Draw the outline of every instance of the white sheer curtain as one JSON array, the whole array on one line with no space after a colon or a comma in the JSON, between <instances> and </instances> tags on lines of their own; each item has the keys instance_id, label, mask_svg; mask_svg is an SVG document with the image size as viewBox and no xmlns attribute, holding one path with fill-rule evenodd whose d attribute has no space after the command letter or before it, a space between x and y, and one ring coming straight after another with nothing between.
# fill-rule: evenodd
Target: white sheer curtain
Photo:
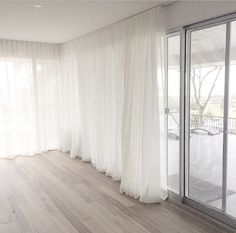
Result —
<instances>
[{"instance_id":1,"label":"white sheer curtain","mask_svg":"<svg viewBox=\"0 0 236 233\"><path fill-rule=\"evenodd\" d=\"M119 39L119 30L115 27L110 30L95 34L64 45L62 49L62 61L64 73L61 84L62 89L61 104L63 108L61 119L61 148L62 150L71 152L72 157L79 156L85 161L91 161L98 170L105 172L110 175L115 179L121 179L121 130L122 108L123 82L123 60L122 51L125 49L121 46L124 42ZM120 29L120 25L116 26Z\"/></svg>"},{"instance_id":2,"label":"white sheer curtain","mask_svg":"<svg viewBox=\"0 0 236 233\"><path fill-rule=\"evenodd\" d=\"M121 191L144 202L156 202L165 197L166 181L164 144L163 115L163 37L165 33L164 19L162 9L154 9L91 34L60 46L40 43L0 40L0 158L12 158L18 155L31 155L52 149L58 149L70 152L72 157L80 156L84 161L91 161L97 170L104 172L115 180L121 180Z\"/></svg>"},{"instance_id":3,"label":"white sheer curtain","mask_svg":"<svg viewBox=\"0 0 236 233\"><path fill-rule=\"evenodd\" d=\"M40 43L0 40L0 158L12 158L18 155L30 155L51 149L58 148L59 136L58 126L59 122L58 87L60 64L60 46Z\"/></svg>"},{"instance_id":4,"label":"white sheer curtain","mask_svg":"<svg viewBox=\"0 0 236 233\"><path fill-rule=\"evenodd\" d=\"M164 114L163 95L164 62L164 21L161 12L155 10L138 16L128 22L127 41L126 39L124 86L124 98L122 128L122 170L121 191L126 193L136 198L140 197L140 201L145 202L156 202L166 197L165 189L165 157L163 152L164 148L164 140L163 119Z\"/></svg>"},{"instance_id":5,"label":"white sheer curtain","mask_svg":"<svg viewBox=\"0 0 236 233\"><path fill-rule=\"evenodd\" d=\"M121 22L89 35L62 45L62 53L63 75L61 81L61 95L60 102L62 107L60 129L61 141L60 148L65 151L70 151L72 157L78 156L87 161L91 161L98 171L102 171L117 180L121 179L121 191L145 202L157 202L166 197L166 176L164 160L163 127L163 81L163 38L165 29L162 9L155 9Z\"/></svg>"}]
</instances>

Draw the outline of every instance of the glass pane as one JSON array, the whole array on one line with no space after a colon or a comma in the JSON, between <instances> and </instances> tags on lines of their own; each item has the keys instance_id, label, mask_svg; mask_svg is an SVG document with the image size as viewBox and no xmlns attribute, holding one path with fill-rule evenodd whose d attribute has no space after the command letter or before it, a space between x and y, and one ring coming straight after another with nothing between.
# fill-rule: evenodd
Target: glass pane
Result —
<instances>
[{"instance_id":1,"label":"glass pane","mask_svg":"<svg viewBox=\"0 0 236 233\"><path fill-rule=\"evenodd\" d=\"M179 111L180 81L180 36L173 36L168 38L168 107L169 111L168 116L168 188L177 193L179 192Z\"/></svg>"},{"instance_id":2,"label":"glass pane","mask_svg":"<svg viewBox=\"0 0 236 233\"><path fill-rule=\"evenodd\" d=\"M228 156L227 179L227 191L226 208L226 212L232 216L236 216L236 22L232 22L231 25L231 37L230 56L230 60L229 95L229 108L228 112L229 116L228 121Z\"/></svg>"},{"instance_id":3,"label":"glass pane","mask_svg":"<svg viewBox=\"0 0 236 233\"><path fill-rule=\"evenodd\" d=\"M221 209L222 197L222 169L223 147L223 126L224 104L224 81L226 33L226 24L217 26L191 32L191 65L190 69L191 73L190 88L190 113L189 120L190 130L189 128L190 139L188 165L188 196L196 200L216 207Z\"/></svg>"}]
</instances>

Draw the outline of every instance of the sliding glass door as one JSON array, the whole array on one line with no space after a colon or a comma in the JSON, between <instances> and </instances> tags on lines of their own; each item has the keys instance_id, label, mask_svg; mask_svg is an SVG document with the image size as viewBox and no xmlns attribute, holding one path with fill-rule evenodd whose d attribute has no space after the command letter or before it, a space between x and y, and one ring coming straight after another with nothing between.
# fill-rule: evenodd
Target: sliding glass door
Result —
<instances>
[{"instance_id":1,"label":"sliding glass door","mask_svg":"<svg viewBox=\"0 0 236 233\"><path fill-rule=\"evenodd\" d=\"M222 178L223 150L223 127L224 105L225 61L226 25L221 25L209 28L193 31L189 36L189 41L191 50L189 56L190 60L189 67L189 116L189 126L188 130L189 134L188 180L188 196L196 200L212 205L216 205L215 202L222 199Z\"/></svg>"},{"instance_id":2,"label":"sliding glass door","mask_svg":"<svg viewBox=\"0 0 236 233\"><path fill-rule=\"evenodd\" d=\"M193 201L201 206L208 207L226 215L236 218L236 21L229 20L207 25L193 27L186 30L186 85L185 134L185 192L184 196L188 199Z\"/></svg>"}]
</instances>

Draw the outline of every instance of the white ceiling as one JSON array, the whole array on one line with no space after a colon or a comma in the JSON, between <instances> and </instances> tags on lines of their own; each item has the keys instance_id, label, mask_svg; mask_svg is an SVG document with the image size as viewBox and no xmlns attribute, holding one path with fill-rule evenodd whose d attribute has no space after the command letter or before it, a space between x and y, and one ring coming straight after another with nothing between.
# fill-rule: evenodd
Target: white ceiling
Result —
<instances>
[{"instance_id":1,"label":"white ceiling","mask_svg":"<svg viewBox=\"0 0 236 233\"><path fill-rule=\"evenodd\" d=\"M125 18L136 14L159 4L164 1L97 1L89 1L85 0L81 1L57 1L53 0L45 1L36 1L32 0L24 1L4 1L0 0L0 39L6 39L32 41L55 43L63 43L96 30ZM43 8L34 8L35 3L43 5Z\"/></svg>"}]
</instances>

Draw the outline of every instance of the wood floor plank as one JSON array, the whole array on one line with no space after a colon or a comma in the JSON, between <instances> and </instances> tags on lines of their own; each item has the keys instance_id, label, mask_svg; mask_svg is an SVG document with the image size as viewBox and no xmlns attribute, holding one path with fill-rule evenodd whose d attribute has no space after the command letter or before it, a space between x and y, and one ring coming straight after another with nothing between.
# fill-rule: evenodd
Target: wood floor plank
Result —
<instances>
[{"instance_id":1,"label":"wood floor plank","mask_svg":"<svg viewBox=\"0 0 236 233\"><path fill-rule=\"evenodd\" d=\"M145 204L119 193L119 182L114 182L111 178L106 176L102 173L97 172L90 163L85 163L78 159L72 160L67 153L53 151L31 157L18 157L13 160L0 159L0 182L1 186L0 197L0 233L113 233L222 233L226 231L183 209L166 201L160 204Z\"/></svg>"}]
</instances>

